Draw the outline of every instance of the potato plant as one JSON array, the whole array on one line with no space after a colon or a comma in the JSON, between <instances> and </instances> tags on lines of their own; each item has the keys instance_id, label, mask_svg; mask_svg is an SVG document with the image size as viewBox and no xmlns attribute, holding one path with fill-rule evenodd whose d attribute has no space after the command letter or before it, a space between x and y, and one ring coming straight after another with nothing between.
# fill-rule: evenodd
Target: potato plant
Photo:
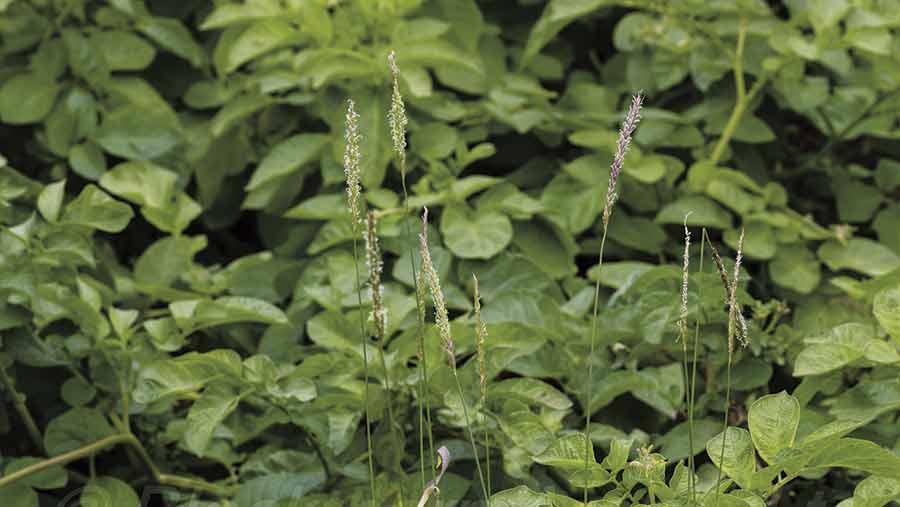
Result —
<instances>
[{"instance_id":1,"label":"potato plant","mask_svg":"<svg viewBox=\"0 0 900 507\"><path fill-rule=\"evenodd\" d=\"M0 506L371 507L885 506L900 502L900 11L897 0L678 1L600 0L0 0Z\"/></svg>"}]
</instances>

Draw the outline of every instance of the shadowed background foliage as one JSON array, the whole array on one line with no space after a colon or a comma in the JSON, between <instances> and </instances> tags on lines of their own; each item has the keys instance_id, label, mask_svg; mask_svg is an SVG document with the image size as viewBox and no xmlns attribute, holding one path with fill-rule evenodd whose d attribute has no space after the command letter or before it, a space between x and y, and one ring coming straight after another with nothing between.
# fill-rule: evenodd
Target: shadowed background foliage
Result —
<instances>
[{"instance_id":1,"label":"shadowed background foliage","mask_svg":"<svg viewBox=\"0 0 900 507\"><path fill-rule=\"evenodd\" d=\"M696 454L699 483L710 487L717 474L704 447L723 425L746 426L750 405L768 393L791 392L798 404L796 443L835 421L847 425L840 434L877 444L884 468L823 461L768 497L769 505L881 505L900 495L900 354L900 64L900 2L885 0L700 1L518 0L152 0L0 0L0 360L6 403L0 405L0 460L5 474L119 434L137 438L8 485L0 476L0 505L45 506L86 484L130 507L147 482L179 488L166 505L305 506L368 505L362 359L351 227L342 163L346 99L353 98L360 118L364 206L378 212L387 314L385 370L371 341L369 389L379 505L415 505L421 490L417 396L430 404L435 444L447 445L454 462L440 484L444 505L481 498L459 399L434 325L426 326L427 390L419 390L416 297L405 227L419 231L418 209L430 208L429 243L450 313L462 385L478 431L488 430L494 492L527 485L499 495L496 505L579 506L580 489L553 454L584 425L584 406L591 406L596 455L647 465L650 444L669 462L633 479L628 496L611 483L594 490L600 506L647 502L652 483L678 491L676 464ZM746 233L739 297L750 327L748 346L734 351L729 411L725 415L728 313L709 249L699 272L701 229L731 258L742 228ZM699 328L694 435L688 445L685 368L678 336L684 219L693 234L689 320ZM643 116L622 171L601 270L597 265L610 165L623 112L637 90L645 95ZM407 214L387 121L392 86L387 54L395 49L409 124L406 180L412 212ZM486 404L479 401L471 274L480 280L489 382ZM596 354L588 355L593 282L602 286ZM592 401L583 390L589 360L594 362ZM394 431L383 420L389 403L398 422ZM739 497L721 505L763 505ZM189 503L192 490L210 503Z\"/></svg>"}]
</instances>

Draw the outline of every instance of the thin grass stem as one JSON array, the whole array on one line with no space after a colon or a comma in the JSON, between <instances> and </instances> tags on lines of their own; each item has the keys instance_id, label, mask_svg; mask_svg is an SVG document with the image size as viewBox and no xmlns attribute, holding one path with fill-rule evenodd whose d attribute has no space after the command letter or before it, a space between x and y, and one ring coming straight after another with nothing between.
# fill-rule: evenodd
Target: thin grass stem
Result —
<instances>
[{"instance_id":1,"label":"thin grass stem","mask_svg":"<svg viewBox=\"0 0 900 507\"><path fill-rule=\"evenodd\" d=\"M689 414L690 428L691 437L693 437L693 420L695 408L696 384L698 359L700 344L699 340L700 336L701 317L705 320L705 316L703 310L702 283L697 287L700 313L695 320L693 357L693 361L691 369L691 378L689 390L690 394L688 410ZM695 464L693 450L693 446L689 458L689 467L690 471L689 482L689 486L692 502L696 502ZM704 265L705 243L708 240L706 227L701 232L700 252L698 272L702 274Z\"/></svg>"},{"instance_id":2,"label":"thin grass stem","mask_svg":"<svg viewBox=\"0 0 900 507\"><path fill-rule=\"evenodd\" d=\"M590 433L591 433L592 402L593 392L593 360L595 351L597 328L599 304L600 280L599 276L602 268L604 250L608 227L604 225L599 254L597 283L595 283L590 345L588 360L588 373L585 392L585 470L586 478L590 465L590 460L592 444ZM585 484L583 491L583 502L586 507L588 503L588 488Z\"/></svg>"}]
</instances>

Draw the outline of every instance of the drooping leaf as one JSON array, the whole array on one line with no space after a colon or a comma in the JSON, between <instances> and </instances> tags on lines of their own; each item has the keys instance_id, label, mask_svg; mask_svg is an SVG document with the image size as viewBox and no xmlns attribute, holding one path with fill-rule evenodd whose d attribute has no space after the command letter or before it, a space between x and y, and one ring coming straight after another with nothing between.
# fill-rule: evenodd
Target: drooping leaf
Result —
<instances>
[{"instance_id":1,"label":"drooping leaf","mask_svg":"<svg viewBox=\"0 0 900 507\"><path fill-rule=\"evenodd\" d=\"M793 446L800 419L800 405L796 398L783 391L780 393L763 396L755 401L749 408L748 424L753 442L761 457L768 463L773 464L780 451Z\"/></svg>"},{"instance_id":2,"label":"drooping leaf","mask_svg":"<svg viewBox=\"0 0 900 507\"><path fill-rule=\"evenodd\" d=\"M728 427L726 431L719 434L708 441L706 445L707 453L713 463L738 484L745 488L749 487L751 478L756 469L756 456L750 432L741 428Z\"/></svg>"},{"instance_id":3,"label":"drooping leaf","mask_svg":"<svg viewBox=\"0 0 900 507\"><path fill-rule=\"evenodd\" d=\"M464 259L487 259L493 257L505 248L513 238L513 229L510 220L503 214L496 212L483 212L460 206L445 207L441 218L440 227L448 248L457 256Z\"/></svg>"}]
</instances>

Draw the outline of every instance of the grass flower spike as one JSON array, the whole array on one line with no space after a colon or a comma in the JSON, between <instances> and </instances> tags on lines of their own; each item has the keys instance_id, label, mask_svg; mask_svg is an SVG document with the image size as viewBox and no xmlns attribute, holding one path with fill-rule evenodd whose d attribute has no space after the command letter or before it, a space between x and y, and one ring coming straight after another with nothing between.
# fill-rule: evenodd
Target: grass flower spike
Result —
<instances>
[{"instance_id":1,"label":"grass flower spike","mask_svg":"<svg viewBox=\"0 0 900 507\"><path fill-rule=\"evenodd\" d=\"M487 378L486 349L487 329L482 319L479 283L477 278L473 272L474 294L473 295L476 332L476 351L478 363L480 392L481 398L482 410L487 410ZM486 463L487 483L488 491L491 492L490 454L489 437L487 427L485 425L484 436L484 444L486 455Z\"/></svg>"},{"instance_id":2,"label":"grass flower spike","mask_svg":"<svg viewBox=\"0 0 900 507\"><path fill-rule=\"evenodd\" d=\"M395 52L391 51L388 56L389 65L392 76L393 85L390 109L388 115L389 126L393 149L398 160L398 164L401 171L401 175L405 177L406 165L406 131L408 120L406 115L405 106L399 88L399 70Z\"/></svg>"},{"instance_id":3,"label":"grass flower spike","mask_svg":"<svg viewBox=\"0 0 900 507\"><path fill-rule=\"evenodd\" d=\"M435 308L435 319L444 349L448 357L448 361L454 378L464 417L467 432L475 459L478 474L485 502L489 502L489 494L473 432L466 399L459 379L455 355L454 343L452 338L448 313L440 281L429 252L427 231L428 223L428 211L426 207L423 211L422 224L422 231L419 237L420 241L420 253L422 260L422 270L429 286Z\"/></svg>"},{"instance_id":4,"label":"grass flower spike","mask_svg":"<svg viewBox=\"0 0 900 507\"><path fill-rule=\"evenodd\" d=\"M604 226L608 226L610 216L617 197L616 191L617 181L623 166L625 157L631 142L632 136L641 118L640 114L643 100L643 96L639 93L634 96L619 133L616 149L611 167L605 206L603 212L603 222Z\"/></svg>"},{"instance_id":5,"label":"grass flower spike","mask_svg":"<svg viewBox=\"0 0 900 507\"><path fill-rule=\"evenodd\" d=\"M360 337L362 348L364 379L363 398L362 402L364 407L366 438L368 454L368 468L370 492L370 505L374 507L376 503L376 496L370 409L369 402L368 336L365 327L365 319L363 311L361 279L359 265L358 239L357 235L360 215L361 170L360 165L361 158L359 124L359 115L356 113L353 100L348 99L346 116L345 135L344 170L346 179L348 199L348 206L351 216L351 225L353 233L353 253L355 276L355 285L359 310L360 330Z\"/></svg>"},{"instance_id":6,"label":"grass flower spike","mask_svg":"<svg viewBox=\"0 0 900 507\"><path fill-rule=\"evenodd\" d=\"M684 246L682 272L681 303L680 314L678 323L679 333L679 338L684 344L685 349L688 330L688 299L689 277L690 251L690 246L691 234L687 227L686 223L689 213L684 217L684 231L685 235Z\"/></svg>"},{"instance_id":7,"label":"grass flower spike","mask_svg":"<svg viewBox=\"0 0 900 507\"><path fill-rule=\"evenodd\" d=\"M430 255L427 236L428 218L428 211L425 207L422 218L423 222L422 231L419 237L420 241L420 253L422 260L422 269L430 290L435 309L435 319L444 349L448 357L448 362L455 371L456 365L454 347L446 305L439 278Z\"/></svg>"},{"instance_id":8,"label":"grass flower spike","mask_svg":"<svg viewBox=\"0 0 900 507\"><path fill-rule=\"evenodd\" d=\"M375 327L377 337L383 341L386 332L388 315L383 300L384 288L382 282L382 276L383 264L379 247L374 213L370 211L367 215L365 240L366 244L366 261L369 273L370 293L372 304L372 313L371 317Z\"/></svg>"},{"instance_id":9,"label":"grass flower spike","mask_svg":"<svg viewBox=\"0 0 900 507\"><path fill-rule=\"evenodd\" d=\"M355 232L360 219L360 209L359 202L361 190L361 152L360 147L361 137L359 131L359 116L355 109L355 105L352 100L348 100L347 105L345 135L345 148L343 161L347 187L348 201L353 229Z\"/></svg>"}]
</instances>

